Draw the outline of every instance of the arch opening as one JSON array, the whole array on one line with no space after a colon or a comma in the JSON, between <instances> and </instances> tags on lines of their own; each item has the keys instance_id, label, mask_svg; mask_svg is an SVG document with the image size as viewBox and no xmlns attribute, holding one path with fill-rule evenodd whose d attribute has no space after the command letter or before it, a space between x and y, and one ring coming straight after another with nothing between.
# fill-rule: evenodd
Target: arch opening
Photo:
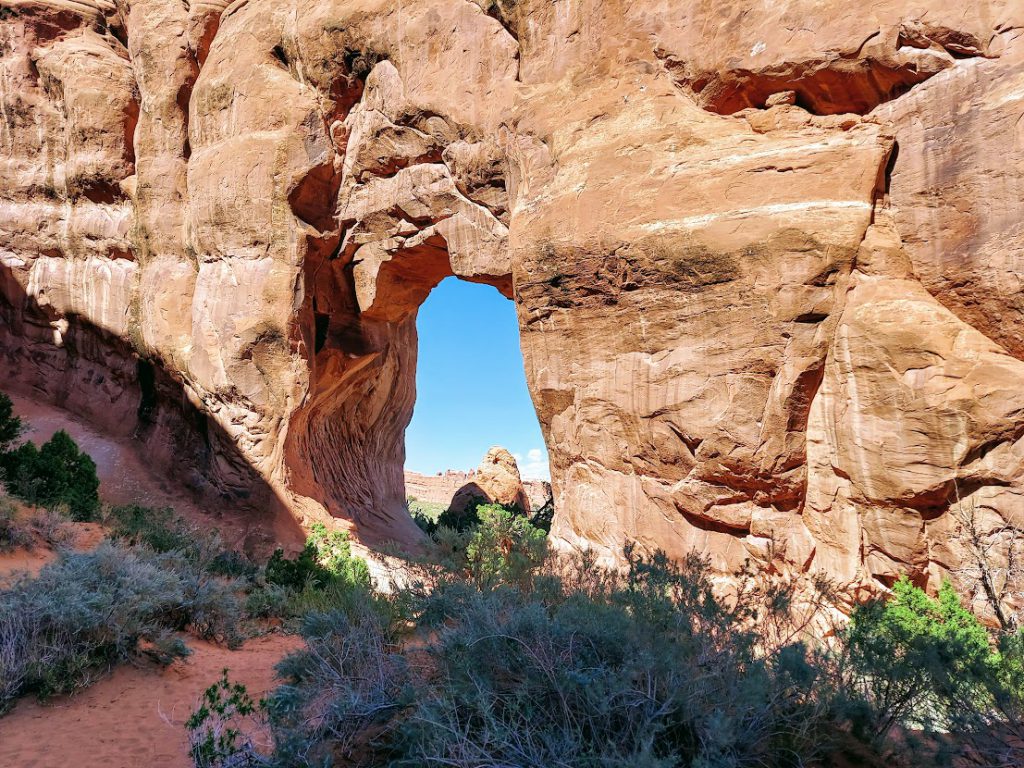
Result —
<instances>
[{"instance_id":1,"label":"arch opening","mask_svg":"<svg viewBox=\"0 0 1024 768\"><path fill-rule=\"evenodd\" d=\"M537 414L528 391L519 339L519 329L514 305L493 288L448 277L434 288L417 312L418 357L416 363L416 397L412 418L405 435L406 495L417 500L417 508L437 511L448 504L461 487L473 482L473 473L491 448L498 445L513 455L526 488L527 506L531 495L544 497L542 483L550 480L547 454Z\"/></svg>"},{"instance_id":2,"label":"arch opening","mask_svg":"<svg viewBox=\"0 0 1024 768\"><path fill-rule=\"evenodd\" d=\"M425 231L403 247L384 247L373 241L346 253L342 248L332 257L312 253L305 263L305 289L299 325L310 377L305 397L288 422L283 459L285 483L299 508L309 499L332 516L350 522L360 540L372 546L389 542L412 544L423 537L407 510L404 470L406 466L406 429L412 419L417 398L418 318L425 302L428 321L434 309L453 312L447 333L427 332L432 342L458 345L458 327L478 332L478 355L487 352L504 358L499 382L515 392L516 409L529 435L508 446L532 474L546 466L546 454L534 406L526 386L511 277L501 259L475 259L451 252L445 239ZM479 441L467 441L466 450L477 454L471 462L465 453L440 453L436 461L457 463L459 469L476 467L491 444L510 441L499 432L480 431ZM467 360L455 374L476 388L479 404L487 397L488 377L475 372ZM492 402L490 416L478 414L462 422L482 426L500 419L501 398ZM457 422L438 428L458 447ZM450 467L416 462L421 471L439 471ZM437 390L428 395L422 402L436 405ZM501 334L502 344L487 339L488 333Z\"/></svg>"}]
</instances>

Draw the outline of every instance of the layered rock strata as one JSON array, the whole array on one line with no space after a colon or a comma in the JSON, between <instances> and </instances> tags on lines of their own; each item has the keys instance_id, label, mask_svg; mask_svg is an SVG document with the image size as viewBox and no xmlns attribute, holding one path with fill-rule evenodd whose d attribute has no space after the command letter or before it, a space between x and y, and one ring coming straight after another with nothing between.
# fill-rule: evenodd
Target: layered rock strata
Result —
<instances>
[{"instance_id":1,"label":"layered rock strata","mask_svg":"<svg viewBox=\"0 0 1024 768\"><path fill-rule=\"evenodd\" d=\"M437 282L450 275L493 285L517 304L527 376L551 456L556 540L616 556L627 541L678 556L696 547L727 571L749 558L798 571L824 570L846 584L885 584L902 570L932 581L970 558L958 538L965 508L995 537L1024 523L1024 320L1019 278L1024 251L1024 10L1018 0L965 4L939 0L639 0L237 0L1 0L0 5L0 292L5 380L140 438L155 461L178 468L195 486L229 500L248 495L299 516L325 512L349 522L366 542L418 536L403 507L403 435L414 401L416 309Z\"/></svg>"}]
</instances>

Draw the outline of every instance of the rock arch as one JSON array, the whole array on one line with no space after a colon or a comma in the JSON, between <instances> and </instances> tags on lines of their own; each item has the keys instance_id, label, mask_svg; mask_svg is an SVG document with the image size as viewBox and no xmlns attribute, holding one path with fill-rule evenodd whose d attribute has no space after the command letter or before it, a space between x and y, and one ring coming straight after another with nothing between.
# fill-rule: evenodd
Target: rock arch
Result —
<instances>
[{"instance_id":1,"label":"rock arch","mask_svg":"<svg viewBox=\"0 0 1024 768\"><path fill-rule=\"evenodd\" d=\"M261 483L292 513L346 516L373 537L414 535L396 507L401 432L411 407L411 313L433 283L448 274L494 284L516 301L528 380L552 459L556 540L615 556L628 541L678 556L699 548L724 572L749 559L801 571L824 569L851 586L884 584L902 569L933 582L963 560L952 515L966 492L992 529L1024 525L1024 427L1019 215L1024 12L1018 0L996 0L962 9L942 0L881 0L857 15L800 0L491 2L479 0L241 0L230 5L163 0L9 0L3 11L4 108L0 262L6 324L0 330L8 377L138 432L157 458L195 463L198 484L231 498ZM140 409L137 356L157 371L155 403Z\"/></svg>"}]
</instances>

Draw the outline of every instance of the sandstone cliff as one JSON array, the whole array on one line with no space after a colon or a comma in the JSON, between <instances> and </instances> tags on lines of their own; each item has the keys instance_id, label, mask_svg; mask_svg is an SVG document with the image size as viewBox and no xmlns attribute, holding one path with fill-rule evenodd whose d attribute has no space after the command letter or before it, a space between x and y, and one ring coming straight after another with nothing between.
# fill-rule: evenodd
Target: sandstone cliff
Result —
<instances>
[{"instance_id":1,"label":"sandstone cliff","mask_svg":"<svg viewBox=\"0 0 1024 768\"><path fill-rule=\"evenodd\" d=\"M494 285L517 304L529 383L551 456L556 539L614 556L626 540L679 555L696 546L727 570L749 557L798 570L824 569L847 584L886 582L902 569L931 579L964 561L956 530L964 508L980 517L985 534L1024 524L1024 309L1019 276L1024 269L1024 9L1019 0L714 0L236 0L0 0L0 305L4 379L142 441L150 457L210 494L345 518L366 541L418 536L403 507L403 435L414 401L415 312L432 287L448 274Z\"/></svg>"}]
</instances>

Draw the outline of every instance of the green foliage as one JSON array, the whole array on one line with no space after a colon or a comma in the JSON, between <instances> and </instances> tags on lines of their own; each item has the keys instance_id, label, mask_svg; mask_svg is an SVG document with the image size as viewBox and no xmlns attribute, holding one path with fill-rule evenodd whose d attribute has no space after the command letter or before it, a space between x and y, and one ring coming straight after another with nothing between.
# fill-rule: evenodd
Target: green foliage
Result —
<instances>
[{"instance_id":1,"label":"green foliage","mask_svg":"<svg viewBox=\"0 0 1024 768\"><path fill-rule=\"evenodd\" d=\"M252 579L258 571L257 566L242 554L226 548L217 530L200 528L176 514L172 508L154 508L138 505L123 505L106 508L104 522L110 528L112 536L132 544L145 546L158 553L169 552L179 552L203 571L220 576Z\"/></svg>"},{"instance_id":2,"label":"green foliage","mask_svg":"<svg viewBox=\"0 0 1024 768\"><path fill-rule=\"evenodd\" d=\"M805 764L826 741L827 723L812 696L817 680L811 657L801 644L789 644L768 657L759 651L759 636L740 619L766 607L745 597L731 607L714 599L705 562L695 557L676 567L663 558L631 558L629 573L620 580L583 558L556 573L551 566L514 586L462 572L441 578L429 591L408 591L391 596L392 612L354 608L309 616L302 629L309 648L286 659L278 668L286 683L271 698L270 711L279 766L339 764L357 766L675 766L793 766ZM495 530L508 531L507 511L487 512ZM411 621L417 625L414 636L405 635Z\"/></svg>"},{"instance_id":3,"label":"green foliage","mask_svg":"<svg viewBox=\"0 0 1024 768\"><path fill-rule=\"evenodd\" d=\"M99 484L95 464L88 455L80 451L74 440L61 429L39 449L30 441L3 455L3 465L8 491L31 504L51 507L62 504L67 506L73 519L83 521L95 519L100 507L98 492Z\"/></svg>"},{"instance_id":4,"label":"green foliage","mask_svg":"<svg viewBox=\"0 0 1024 768\"><path fill-rule=\"evenodd\" d=\"M20 418L14 415L12 402L6 394L0 392L0 454L8 452L25 430Z\"/></svg>"},{"instance_id":5,"label":"green foliage","mask_svg":"<svg viewBox=\"0 0 1024 768\"><path fill-rule=\"evenodd\" d=\"M275 742L274 765L282 767L331 766L333 755L344 765L362 765L352 754L360 751L375 727L384 727L401 708L410 702L406 659L394 645L386 610L378 610L379 601L368 600L347 609L307 614L300 629L308 647L285 658L277 667L278 675L286 681L268 700L268 711ZM392 765L380 755L379 765Z\"/></svg>"},{"instance_id":6,"label":"green foliage","mask_svg":"<svg viewBox=\"0 0 1024 768\"><path fill-rule=\"evenodd\" d=\"M132 504L107 507L104 523L110 528L112 536L122 539L132 544L144 545L159 553L175 551L188 552L196 547L195 536L198 532L170 508L155 508Z\"/></svg>"},{"instance_id":7,"label":"green foliage","mask_svg":"<svg viewBox=\"0 0 1024 768\"><path fill-rule=\"evenodd\" d=\"M158 554L146 549L105 542L89 553L63 553L57 561L44 567L37 578L24 577L0 592L0 711L10 705L17 696L32 692L42 697L72 691L87 685L112 665L137 655L144 640L156 658L166 660L184 652L182 643L175 643L171 633L187 630L202 637L232 643L238 640L237 628L241 613L233 584L209 577L177 552Z\"/></svg>"},{"instance_id":8,"label":"green foliage","mask_svg":"<svg viewBox=\"0 0 1024 768\"><path fill-rule=\"evenodd\" d=\"M266 582L297 590L305 589L310 584L316 587L324 587L330 584L338 584L351 587L367 588L370 583L369 571L365 561L352 555L348 534L343 531L328 531L322 523L315 523L311 528L303 551L295 559L287 559L281 549L275 551L265 569Z\"/></svg>"},{"instance_id":9,"label":"green foliage","mask_svg":"<svg viewBox=\"0 0 1024 768\"><path fill-rule=\"evenodd\" d=\"M470 530L481 523L481 511L497 507L513 515L523 515L523 511L516 505L501 505L488 501L485 497L479 496L474 498L460 511L456 511L450 507L442 512L438 517L435 526L425 528L428 534L432 534L440 528L445 528L462 533Z\"/></svg>"},{"instance_id":10,"label":"green foliage","mask_svg":"<svg viewBox=\"0 0 1024 768\"><path fill-rule=\"evenodd\" d=\"M444 512L446 508L445 505L439 503L422 501L410 496L407 500L407 508L414 521L423 531L429 535L436 529L438 519Z\"/></svg>"},{"instance_id":11,"label":"green foliage","mask_svg":"<svg viewBox=\"0 0 1024 768\"><path fill-rule=\"evenodd\" d=\"M257 572L257 567L242 554L226 548L216 529L204 529L189 522L175 513L171 508L154 508L138 505L122 505L106 508L104 522L109 527L112 536L132 544L144 546L158 553L178 552L203 570L216 575L239 578L252 578Z\"/></svg>"},{"instance_id":12,"label":"green foliage","mask_svg":"<svg viewBox=\"0 0 1024 768\"><path fill-rule=\"evenodd\" d=\"M238 768L263 764L251 741L242 730L246 720L250 720L264 708L264 701L254 701L243 684L230 682L227 669L223 669L222 677L204 691L200 705L187 720L186 727L189 733L190 755L196 768Z\"/></svg>"},{"instance_id":13,"label":"green foliage","mask_svg":"<svg viewBox=\"0 0 1024 768\"><path fill-rule=\"evenodd\" d=\"M479 522L466 543L466 565L473 581L483 589L502 583L521 584L530 578L533 572L542 561L546 552L546 533L533 526L526 517L509 511L499 505L491 504L477 507Z\"/></svg>"},{"instance_id":14,"label":"green foliage","mask_svg":"<svg viewBox=\"0 0 1024 768\"><path fill-rule=\"evenodd\" d=\"M882 744L896 724L930 729L947 727L951 720L954 701L980 703L985 685L998 665L998 655L991 650L987 632L977 619L962 606L952 584L946 580L934 600L903 576L894 586L892 597L889 601L874 601L857 607L843 636L850 660L850 683L863 705L863 718L855 718L855 724L872 740Z\"/></svg>"}]
</instances>

